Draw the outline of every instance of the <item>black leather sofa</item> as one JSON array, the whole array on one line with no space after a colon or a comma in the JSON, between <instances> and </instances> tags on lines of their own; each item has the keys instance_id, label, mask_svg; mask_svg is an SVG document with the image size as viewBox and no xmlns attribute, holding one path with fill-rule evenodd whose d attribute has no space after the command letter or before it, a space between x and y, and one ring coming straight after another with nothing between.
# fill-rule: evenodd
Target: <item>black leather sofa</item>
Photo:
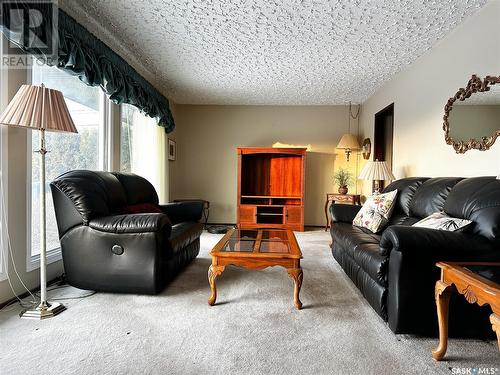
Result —
<instances>
[{"instance_id":1,"label":"black leather sofa","mask_svg":"<svg viewBox=\"0 0 500 375\"><path fill-rule=\"evenodd\" d=\"M396 205L388 226L378 235L351 224L360 206L333 204L330 209L331 218L332 254L366 299L379 315L388 322L390 329L396 333L410 333L433 335L437 334L437 321L434 294L434 286L440 274L434 263L438 261L500 261L500 181L493 177L463 178L420 178L416 177L393 181L384 191L398 190ZM450 216L472 220L472 227L462 233L412 227L415 222L437 211L444 211ZM466 319L470 322L474 316L482 315L487 326L487 311L480 312L478 307L467 304L464 298L453 298L450 313L450 331L468 336L472 332L465 332L464 327L453 329Z\"/></svg>"},{"instance_id":2,"label":"black leather sofa","mask_svg":"<svg viewBox=\"0 0 500 375\"><path fill-rule=\"evenodd\" d=\"M201 202L183 202L158 206L158 196L152 184L142 177L128 173L114 173L83 170L75 170L62 175L50 184L53 198L62 252L64 267L68 283L79 288L107 292L154 294L160 292L177 273L199 254L200 238L203 226L199 223L203 208ZM149 213L123 214L128 206L152 204L160 208L161 213Z\"/></svg>"}]
</instances>

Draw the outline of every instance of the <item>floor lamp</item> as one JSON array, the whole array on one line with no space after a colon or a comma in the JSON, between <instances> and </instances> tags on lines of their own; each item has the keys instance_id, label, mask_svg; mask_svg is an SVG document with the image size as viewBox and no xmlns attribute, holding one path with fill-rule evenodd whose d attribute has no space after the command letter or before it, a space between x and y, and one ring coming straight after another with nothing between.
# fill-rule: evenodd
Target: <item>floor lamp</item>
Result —
<instances>
[{"instance_id":1,"label":"floor lamp","mask_svg":"<svg viewBox=\"0 0 500 375\"><path fill-rule=\"evenodd\" d=\"M65 102L63 95L60 91L47 88L43 86L22 85L3 113L0 118L0 125L22 127L40 131L40 147L38 151L40 159L40 232L40 279L41 301L37 308L24 312L21 317L35 319L45 319L56 315L66 308L60 303L51 303L47 302L46 255L46 203L45 170L45 157L47 152L45 144L45 131L52 131L70 132L78 133Z\"/></svg>"}]
</instances>

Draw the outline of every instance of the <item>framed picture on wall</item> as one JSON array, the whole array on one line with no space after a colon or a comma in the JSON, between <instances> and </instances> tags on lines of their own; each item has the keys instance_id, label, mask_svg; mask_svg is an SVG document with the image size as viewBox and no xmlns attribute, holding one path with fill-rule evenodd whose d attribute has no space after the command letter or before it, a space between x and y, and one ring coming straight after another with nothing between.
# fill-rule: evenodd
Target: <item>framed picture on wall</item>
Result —
<instances>
[{"instance_id":1,"label":"framed picture on wall","mask_svg":"<svg viewBox=\"0 0 500 375\"><path fill-rule=\"evenodd\" d=\"M174 140L170 139L168 139L168 160L175 161L176 159L176 143Z\"/></svg>"}]
</instances>

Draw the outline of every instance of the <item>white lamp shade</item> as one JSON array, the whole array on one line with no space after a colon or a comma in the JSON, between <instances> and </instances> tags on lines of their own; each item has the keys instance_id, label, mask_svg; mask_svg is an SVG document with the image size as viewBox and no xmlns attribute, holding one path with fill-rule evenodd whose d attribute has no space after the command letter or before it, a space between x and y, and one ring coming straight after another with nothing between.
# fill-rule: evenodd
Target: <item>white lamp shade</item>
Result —
<instances>
[{"instance_id":1,"label":"white lamp shade","mask_svg":"<svg viewBox=\"0 0 500 375\"><path fill-rule=\"evenodd\" d=\"M370 161L365 165L360 174L358 179L367 180L394 180L395 178L385 161L380 161Z\"/></svg>"},{"instance_id":2,"label":"white lamp shade","mask_svg":"<svg viewBox=\"0 0 500 375\"><path fill-rule=\"evenodd\" d=\"M360 146L356 135L347 133L345 134L344 134L340 140L340 141L337 146L338 149L345 149L356 150L360 149Z\"/></svg>"},{"instance_id":3,"label":"white lamp shade","mask_svg":"<svg viewBox=\"0 0 500 375\"><path fill-rule=\"evenodd\" d=\"M71 132L78 133L65 102L63 94L59 91L42 86L22 85L21 87L0 117L0 125L16 126L29 128L39 130Z\"/></svg>"}]
</instances>

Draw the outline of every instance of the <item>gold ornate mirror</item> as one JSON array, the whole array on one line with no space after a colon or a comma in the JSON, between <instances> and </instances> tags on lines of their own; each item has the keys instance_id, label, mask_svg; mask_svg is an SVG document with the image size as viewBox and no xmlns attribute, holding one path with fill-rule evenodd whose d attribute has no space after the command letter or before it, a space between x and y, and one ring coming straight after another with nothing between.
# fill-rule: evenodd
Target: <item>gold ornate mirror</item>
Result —
<instances>
[{"instance_id":1,"label":"gold ornate mirror","mask_svg":"<svg viewBox=\"0 0 500 375\"><path fill-rule=\"evenodd\" d=\"M488 149L493 145L500 133L500 76L486 76L483 81L480 77L473 75L465 88L460 88L454 96L450 98L445 106L443 129L445 133L445 140L447 144L452 145L457 153L463 153L469 150L474 149L483 151Z\"/></svg>"}]
</instances>

